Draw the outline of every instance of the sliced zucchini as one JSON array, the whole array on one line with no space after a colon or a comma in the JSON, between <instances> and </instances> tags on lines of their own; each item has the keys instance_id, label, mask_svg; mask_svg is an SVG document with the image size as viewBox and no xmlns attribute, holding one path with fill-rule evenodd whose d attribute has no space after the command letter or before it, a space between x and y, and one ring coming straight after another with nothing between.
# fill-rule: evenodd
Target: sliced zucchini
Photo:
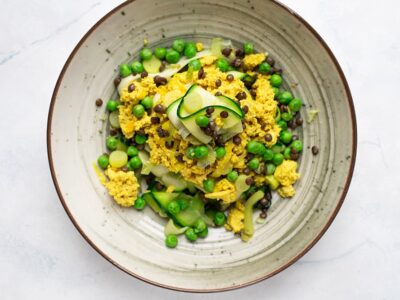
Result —
<instances>
[{"instance_id":1,"label":"sliced zucchini","mask_svg":"<svg viewBox=\"0 0 400 300\"><path fill-rule=\"evenodd\" d=\"M166 187L172 186L174 187L174 191L182 191L187 188L187 184L185 180L178 174L175 174L171 172L170 172L165 174L161 177L161 181L165 184L163 185L168 186Z\"/></svg>"},{"instance_id":2,"label":"sliced zucchini","mask_svg":"<svg viewBox=\"0 0 400 300\"><path fill-rule=\"evenodd\" d=\"M170 171L167 168L162 165L151 165L151 173L153 173L156 177L160 177L160 178L164 175L168 173Z\"/></svg>"},{"instance_id":3,"label":"sliced zucchini","mask_svg":"<svg viewBox=\"0 0 400 300\"><path fill-rule=\"evenodd\" d=\"M226 73L229 74L230 74L234 76L234 78L243 79L247 74L242 72L236 71L230 71Z\"/></svg>"},{"instance_id":4,"label":"sliced zucchini","mask_svg":"<svg viewBox=\"0 0 400 300\"><path fill-rule=\"evenodd\" d=\"M170 219L167 223L164 229L165 236L166 235L173 234L178 235L182 234L189 228L187 227L181 227L176 225L172 219Z\"/></svg>"},{"instance_id":5,"label":"sliced zucchini","mask_svg":"<svg viewBox=\"0 0 400 300\"><path fill-rule=\"evenodd\" d=\"M235 182L236 193L236 197L239 199L243 192L244 192L248 190L249 189L249 185L246 182L247 176L242 174L243 175L239 175L239 176Z\"/></svg>"},{"instance_id":6,"label":"sliced zucchini","mask_svg":"<svg viewBox=\"0 0 400 300\"><path fill-rule=\"evenodd\" d=\"M117 110L112 112L111 112L109 116L109 120L110 124L113 128L118 128L116 129L120 128L119 115L119 110Z\"/></svg>"},{"instance_id":7,"label":"sliced zucchini","mask_svg":"<svg viewBox=\"0 0 400 300\"><path fill-rule=\"evenodd\" d=\"M206 168L207 166L211 165L215 162L216 158L216 154L213 148L207 145L208 151L209 154L205 158L198 161L197 165L202 168Z\"/></svg>"},{"instance_id":8,"label":"sliced zucchini","mask_svg":"<svg viewBox=\"0 0 400 300\"><path fill-rule=\"evenodd\" d=\"M180 195L177 193L157 192L152 192L152 195L161 208L167 211L167 207L169 203L178 197Z\"/></svg>"},{"instance_id":9,"label":"sliced zucchini","mask_svg":"<svg viewBox=\"0 0 400 300\"><path fill-rule=\"evenodd\" d=\"M237 102L230 98L224 95L220 95L222 96L216 96L218 100L218 105L221 106L228 108L236 113L241 117L244 117L244 114L240 106Z\"/></svg>"},{"instance_id":10,"label":"sliced zucchini","mask_svg":"<svg viewBox=\"0 0 400 300\"><path fill-rule=\"evenodd\" d=\"M143 61L143 66L146 71L150 74L159 73L160 69L159 71L161 65L161 61L153 55L151 58L151 59Z\"/></svg>"},{"instance_id":11,"label":"sliced zucchini","mask_svg":"<svg viewBox=\"0 0 400 300\"><path fill-rule=\"evenodd\" d=\"M179 105L178 112L178 118L183 119L189 117L195 113L208 106L213 106L217 104L217 99L215 96L199 86L194 84L187 90L186 94L182 98L182 100Z\"/></svg>"},{"instance_id":12,"label":"sliced zucchini","mask_svg":"<svg viewBox=\"0 0 400 300\"><path fill-rule=\"evenodd\" d=\"M238 134L244 131L242 122L239 123L232 127L227 130L224 130L222 133L221 132L223 141L226 141Z\"/></svg>"},{"instance_id":13,"label":"sliced zucchini","mask_svg":"<svg viewBox=\"0 0 400 300\"><path fill-rule=\"evenodd\" d=\"M153 211L161 216L161 217L166 218L167 216L166 214L157 203L154 199L150 192L143 195L143 197L144 199L148 205Z\"/></svg>"},{"instance_id":14,"label":"sliced zucchini","mask_svg":"<svg viewBox=\"0 0 400 300\"><path fill-rule=\"evenodd\" d=\"M139 151L138 156L142 162L142 165L141 174L146 175L150 174L152 167L153 167L149 160L149 155L147 152L143 151Z\"/></svg>"},{"instance_id":15,"label":"sliced zucchini","mask_svg":"<svg viewBox=\"0 0 400 300\"><path fill-rule=\"evenodd\" d=\"M190 134L190 133L187 129L182 123L178 116L178 108L180 103L182 99L178 99L168 106L167 110L166 111L169 119L174 126L178 131L180 135L184 138L187 138Z\"/></svg>"}]
</instances>

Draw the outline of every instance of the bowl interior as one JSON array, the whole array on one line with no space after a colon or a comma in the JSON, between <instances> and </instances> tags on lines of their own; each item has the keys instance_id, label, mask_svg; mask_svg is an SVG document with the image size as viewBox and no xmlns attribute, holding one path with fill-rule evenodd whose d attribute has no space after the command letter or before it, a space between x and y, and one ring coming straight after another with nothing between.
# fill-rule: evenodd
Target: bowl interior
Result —
<instances>
[{"instance_id":1,"label":"bowl interior","mask_svg":"<svg viewBox=\"0 0 400 300\"><path fill-rule=\"evenodd\" d=\"M348 188L355 159L355 118L350 94L343 76L334 58L310 27L287 9L272 1L258 1L233 3L227 0L193 1L137 1L125 3L114 10L99 22L82 40L69 59L56 86L49 117L49 155L54 181L63 204L74 223L89 242L104 256L120 268L135 276L155 284L176 289L198 291L209 291L234 288L253 283L276 273L288 266L308 250L323 233L335 216ZM302 112L304 121L310 108L319 110L317 118L311 123L305 122L301 133L305 146L300 165L301 178L296 185L297 195L291 200L274 199L266 224L257 224L254 238L247 244L223 229L211 230L208 238L193 245L181 239L177 249L171 250L164 247L163 221L148 209L142 212L121 208L114 204L98 181L92 166L99 154L105 151L106 124L102 121L104 107L97 109L94 104L97 97L107 101L115 92L113 81L117 74L118 63L131 61L143 45L143 40L148 39L150 47L169 44L176 36L207 43L214 37L229 39L238 45L245 41L252 41L258 51L268 51L284 70L285 86L304 101L306 107ZM309 148L316 144L320 149L319 155L313 156Z\"/></svg>"}]
</instances>

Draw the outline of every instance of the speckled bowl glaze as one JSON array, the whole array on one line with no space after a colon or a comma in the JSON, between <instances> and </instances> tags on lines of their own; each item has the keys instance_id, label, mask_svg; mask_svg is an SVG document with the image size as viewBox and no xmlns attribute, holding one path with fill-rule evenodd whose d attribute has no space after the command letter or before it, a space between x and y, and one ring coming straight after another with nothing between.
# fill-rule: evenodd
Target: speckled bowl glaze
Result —
<instances>
[{"instance_id":1,"label":"speckled bowl glaze","mask_svg":"<svg viewBox=\"0 0 400 300\"><path fill-rule=\"evenodd\" d=\"M125 2L102 18L80 41L67 61L57 82L51 103L48 122L48 151L51 171L58 194L65 209L75 226L95 250L120 269L149 283L176 290L202 292L221 291L246 286L267 278L283 270L297 260L315 244L334 219L344 199L349 186L355 161L356 147L356 121L351 95L343 74L334 56L318 34L300 17L276 1L184 0L158 1L138 0ZM104 139L106 135L105 124L100 120L105 108L97 109L94 104L96 98L108 99L115 93L113 81L117 74L117 64L133 60L129 53L138 53L146 37L150 47L169 44L176 36L208 42L214 37L229 39L238 45L244 41L252 41L258 51L268 51L285 71L285 86L305 101L304 120L307 109L319 109L318 117L311 124L305 123L302 134L305 146L300 165L301 180L296 184L297 194L290 200L274 199L266 224L256 224L255 237L246 244L222 228L210 230L209 237L192 244L182 238L177 249L168 249L164 246L163 221L149 209L141 212L116 206L97 179L92 166L99 154L105 151ZM319 155L313 156L309 148L316 144L320 149Z\"/></svg>"}]
</instances>

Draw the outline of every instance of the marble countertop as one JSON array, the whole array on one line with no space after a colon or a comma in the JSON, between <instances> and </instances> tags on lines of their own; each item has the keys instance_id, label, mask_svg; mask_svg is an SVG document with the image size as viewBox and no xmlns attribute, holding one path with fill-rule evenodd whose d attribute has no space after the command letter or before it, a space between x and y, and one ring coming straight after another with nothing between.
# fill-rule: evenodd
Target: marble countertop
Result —
<instances>
[{"instance_id":1,"label":"marble countertop","mask_svg":"<svg viewBox=\"0 0 400 300\"><path fill-rule=\"evenodd\" d=\"M0 122L2 133L0 152L0 298L7 299L137 299L231 299L324 299L400 299L400 140L396 134L400 102L394 88L400 82L400 18L396 15L400 8L399 2L394 0L381 0L378 5L370 5L368 1L288 0L283 1L309 21L328 43L342 65L353 93L358 120L359 139L357 163L352 184L345 202L336 220L317 245L298 262L287 270L268 280L250 287L220 294L202 295L190 295L166 290L149 285L133 278L114 267L94 251L78 233L63 210L52 183L48 167L46 147L46 125L49 101L58 75L71 50L88 29L103 15L122 1L118 0L101 1L97 0L70 1L50 0L2 0L0 14L0 76L2 84L2 115Z\"/></svg>"}]
</instances>

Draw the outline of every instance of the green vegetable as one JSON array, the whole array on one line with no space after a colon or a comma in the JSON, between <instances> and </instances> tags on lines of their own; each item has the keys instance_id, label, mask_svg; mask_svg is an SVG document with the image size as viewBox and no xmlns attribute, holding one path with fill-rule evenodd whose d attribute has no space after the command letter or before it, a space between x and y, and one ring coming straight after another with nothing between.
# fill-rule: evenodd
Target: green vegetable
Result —
<instances>
[{"instance_id":1,"label":"green vegetable","mask_svg":"<svg viewBox=\"0 0 400 300\"><path fill-rule=\"evenodd\" d=\"M165 245L169 248L173 248L177 247L178 243L178 241L177 236L173 234L170 234L166 236L165 241Z\"/></svg>"},{"instance_id":2,"label":"green vegetable","mask_svg":"<svg viewBox=\"0 0 400 300\"><path fill-rule=\"evenodd\" d=\"M270 163L269 162L266 166L266 174L269 175L273 175L276 169L276 166L274 164Z\"/></svg>"},{"instance_id":3,"label":"green vegetable","mask_svg":"<svg viewBox=\"0 0 400 300\"><path fill-rule=\"evenodd\" d=\"M288 127L286 121L282 120L281 120L277 122L277 124L282 130L286 130Z\"/></svg>"},{"instance_id":4,"label":"green vegetable","mask_svg":"<svg viewBox=\"0 0 400 300\"><path fill-rule=\"evenodd\" d=\"M218 149L217 147L215 151L216 153L216 158L219 160L223 158L226 154L226 149L223 147L218 147Z\"/></svg>"},{"instance_id":5,"label":"green vegetable","mask_svg":"<svg viewBox=\"0 0 400 300\"><path fill-rule=\"evenodd\" d=\"M185 46L185 41L182 39L177 39L173 41L172 48L176 51L180 53L184 50Z\"/></svg>"},{"instance_id":6,"label":"green vegetable","mask_svg":"<svg viewBox=\"0 0 400 300\"><path fill-rule=\"evenodd\" d=\"M143 210L146 204L146 202L143 197L138 197L135 201L133 207L137 210Z\"/></svg>"},{"instance_id":7,"label":"green vegetable","mask_svg":"<svg viewBox=\"0 0 400 300\"><path fill-rule=\"evenodd\" d=\"M116 110L114 111L109 114L109 124L110 122L111 127L116 128L120 128L119 117L119 110Z\"/></svg>"},{"instance_id":8,"label":"green vegetable","mask_svg":"<svg viewBox=\"0 0 400 300\"><path fill-rule=\"evenodd\" d=\"M205 229L197 234L199 238L205 238L208 234L208 227L205 228Z\"/></svg>"},{"instance_id":9,"label":"green vegetable","mask_svg":"<svg viewBox=\"0 0 400 300\"><path fill-rule=\"evenodd\" d=\"M179 213L181 209L180 206L177 201L173 200L174 201L169 202L167 206L167 209L170 214L175 215Z\"/></svg>"},{"instance_id":10,"label":"green vegetable","mask_svg":"<svg viewBox=\"0 0 400 300\"><path fill-rule=\"evenodd\" d=\"M244 42L243 49L245 54L252 54L254 51L254 45L252 43L246 42L245 44Z\"/></svg>"},{"instance_id":11,"label":"green vegetable","mask_svg":"<svg viewBox=\"0 0 400 300\"><path fill-rule=\"evenodd\" d=\"M152 56L149 60L143 61L143 66L145 70L146 71L150 74L160 73L160 68L162 64L161 60L160 60L154 56Z\"/></svg>"},{"instance_id":12,"label":"green vegetable","mask_svg":"<svg viewBox=\"0 0 400 300\"><path fill-rule=\"evenodd\" d=\"M109 100L106 105L106 109L110 112L116 111L118 109L119 103L117 101L113 100Z\"/></svg>"},{"instance_id":13,"label":"green vegetable","mask_svg":"<svg viewBox=\"0 0 400 300\"><path fill-rule=\"evenodd\" d=\"M112 151L116 149L118 144L118 140L114 137L111 136L107 137L106 142L106 146L108 150Z\"/></svg>"},{"instance_id":14,"label":"green vegetable","mask_svg":"<svg viewBox=\"0 0 400 300\"><path fill-rule=\"evenodd\" d=\"M132 157L129 161L128 166L131 170L135 170L141 167L142 166L142 162L140 158L137 156Z\"/></svg>"},{"instance_id":15,"label":"green vegetable","mask_svg":"<svg viewBox=\"0 0 400 300\"><path fill-rule=\"evenodd\" d=\"M203 181L203 187L205 191L209 193L213 192L215 186L215 182L214 179L210 178Z\"/></svg>"},{"instance_id":16,"label":"green vegetable","mask_svg":"<svg viewBox=\"0 0 400 300\"><path fill-rule=\"evenodd\" d=\"M310 110L308 113L308 118L307 122L310 123L314 121L314 120L317 116L319 112L318 110L312 109L314 110Z\"/></svg>"},{"instance_id":17,"label":"green vegetable","mask_svg":"<svg viewBox=\"0 0 400 300\"><path fill-rule=\"evenodd\" d=\"M144 200L145 198L146 203L154 212L158 214L162 217L164 218L167 217L167 216L163 210L161 208L154 199L151 193L147 193L143 195Z\"/></svg>"},{"instance_id":18,"label":"green vegetable","mask_svg":"<svg viewBox=\"0 0 400 300\"><path fill-rule=\"evenodd\" d=\"M260 64L258 68L258 71L263 74L268 74L270 72L271 68L271 66L266 62L264 62Z\"/></svg>"},{"instance_id":19,"label":"green vegetable","mask_svg":"<svg viewBox=\"0 0 400 300\"><path fill-rule=\"evenodd\" d=\"M281 118L285 121L287 122L291 120L292 120L293 116L292 114L288 112L285 112L281 114Z\"/></svg>"},{"instance_id":20,"label":"green vegetable","mask_svg":"<svg viewBox=\"0 0 400 300\"><path fill-rule=\"evenodd\" d=\"M139 152L137 148L134 146L129 146L127 150L127 155L130 157L137 156Z\"/></svg>"},{"instance_id":21,"label":"green vegetable","mask_svg":"<svg viewBox=\"0 0 400 300\"><path fill-rule=\"evenodd\" d=\"M274 154L272 150L270 149L266 149L263 155L263 159L266 161L271 161L273 157Z\"/></svg>"},{"instance_id":22,"label":"green vegetable","mask_svg":"<svg viewBox=\"0 0 400 300\"><path fill-rule=\"evenodd\" d=\"M140 52L140 56L143 61L150 60L152 56L152 52L151 49L147 48L143 48Z\"/></svg>"},{"instance_id":23,"label":"green vegetable","mask_svg":"<svg viewBox=\"0 0 400 300\"><path fill-rule=\"evenodd\" d=\"M109 164L109 156L105 154L99 156L97 161L99 166L103 169L107 169L107 168Z\"/></svg>"},{"instance_id":24,"label":"green vegetable","mask_svg":"<svg viewBox=\"0 0 400 300\"><path fill-rule=\"evenodd\" d=\"M137 134L135 136L135 142L138 144L144 144L146 142L147 138L145 135Z\"/></svg>"},{"instance_id":25,"label":"green vegetable","mask_svg":"<svg viewBox=\"0 0 400 300\"><path fill-rule=\"evenodd\" d=\"M248 152L254 154L261 155L263 154L265 150L265 146L261 143L256 141L249 141L247 145L247 150Z\"/></svg>"},{"instance_id":26,"label":"green vegetable","mask_svg":"<svg viewBox=\"0 0 400 300\"><path fill-rule=\"evenodd\" d=\"M275 153L272 159L273 164L277 166L281 164L282 164L282 163L284 159L284 157L282 153Z\"/></svg>"},{"instance_id":27,"label":"green vegetable","mask_svg":"<svg viewBox=\"0 0 400 300\"><path fill-rule=\"evenodd\" d=\"M207 156L209 152L207 147L203 145L202 146L198 146L194 149L195 157L199 159L201 159L207 157Z\"/></svg>"},{"instance_id":28,"label":"green vegetable","mask_svg":"<svg viewBox=\"0 0 400 300\"><path fill-rule=\"evenodd\" d=\"M281 93L280 92L279 98L278 98L280 102L280 103L285 104L289 104L292 99L293 101L293 96L289 91L285 91Z\"/></svg>"},{"instance_id":29,"label":"green vegetable","mask_svg":"<svg viewBox=\"0 0 400 300\"><path fill-rule=\"evenodd\" d=\"M233 170L234 171L230 171L227 175L227 179L231 182L232 182L236 181L239 175L238 176L238 172Z\"/></svg>"},{"instance_id":30,"label":"green vegetable","mask_svg":"<svg viewBox=\"0 0 400 300\"><path fill-rule=\"evenodd\" d=\"M178 203L178 204L180 208L180 210L184 210L188 207L189 203L188 205L188 200L180 198L175 201Z\"/></svg>"},{"instance_id":31,"label":"green vegetable","mask_svg":"<svg viewBox=\"0 0 400 300\"><path fill-rule=\"evenodd\" d=\"M188 58L192 58L196 55L197 51L196 45L193 43L187 43L184 49L184 55Z\"/></svg>"},{"instance_id":32,"label":"green vegetable","mask_svg":"<svg viewBox=\"0 0 400 300\"><path fill-rule=\"evenodd\" d=\"M229 62L224 58L218 58L216 62L216 67L221 70L219 71L226 72L227 72L229 68Z\"/></svg>"},{"instance_id":33,"label":"green vegetable","mask_svg":"<svg viewBox=\"0 0 400 300\"><path fill-rule=\"evenodd\" d=\"M259 166L260 163L258 158L255 158L251 159L248 163L248 167L252 170L256 170Z\"/></svg>"},{"instance_id":34,"label":"green vegetable","mask_svg":"<svg viewBox=\"0 0 400 300\"><path fill-rule=\"evenodd\" d=\"M290 109L292 112L296 112L300 111L300 110L302 106L302 101L300 99L296 98L292 99L288 105Z\"/></svg>"},{"instance_id":35,"label":"green vegetable","mask_svg":"<svg viewBox=\"0 0 400 300\"><path fill-rule=\"evenodd\" d=\"M129 65L127 64L121 64L119 67L119 72L121 76L122 78L123 76L123 78L128 76L132 74L131 69Z\"/></svg>"},{"instance_id":36,"label":"green vegetable","mask_svg":"<svg viewBox=\"0 0 400 300\"><path fill-rule=\"evenodd\" d=\"M128 161L128 157L125 151L116 150L112 152L111 153L109 157L109 162L112 167L116 168L120 168L126 165Z\"/></svg>"},{"instance_id":37,"label":"green vegetable","mask_svg":"<svg viewBox=\"0 0 400 300\"><path fill-rule=\"evenodd\" d=\"M133 63L132 61L131 68L133 73L138 74L143 72L144 70L143 64L139 61L134 61Z\"/></svg>"},{"instance_id":38,"label":"green vegetable","mask_svg":"<svg viewBox=\"0 0 400 300\"><path fill-rule=\"evenodd\" d=\"M186 152L187 157L191 159L194 159L196 157L195 152L195 148L193 147L189 147Z\"/></svg>"},{"instance_id":39,"label":"green vegetable","mask_svg":"<svg viewBox=\"0 0 400 300\"><path fill-rule=\"evenodd\" d=\"M149 96L146 96L142 101L141 99L141 104L145 109L149 109L153 107L153 97Z\"/></svg>"},{"instance_id":40,"label":"green vegetable","mask_svg":"<svg viewBox=\"0 0 400 300\"><path fill-rule=\"evenodd\" d=\"M290 131L284 130L280 132L280 137L279 137L281 142L285 144L289 144L292 140L293 135L292 134Z\"/></svg>"},{"instance_id":41,"label":"green vegetable","mask_svg":"<svg viewBox=\"0 0 400 300\"><path fill-rule=\"evenodd\" d=\"M202 219L198 219L195 224L194 226L194 230L197 234L205 230L207 227L206 223Z\"/></svg>"},{"instance_id":42,"label":"green vegetable","mask_svg":"<svg viewBox=\"0 0 400 300\"><path fill-rule=\"evenodd\" d=\"M242 236L241 236L243 241L247 241L252 237L254 233L253 216L253 209L254 205L264 197L264 192L260 190L256 192L247 200L245 204L244 217L244 227L242 232Z\"/></svg>"},{"instance_id":43,"label":"green vegetable","mask_svg":"<svg viewBox=\"0 0 400 300\"><path fill-rule=\"evenodd\" d=\"M275 99L279 98L280 92L279 88L275 87L272 87L274 93L274 97Z\"/></svg>"},{"instance_id":44,"label":"green vegetable","mask_svg":"<svg viewBox=\"0 0 400 300\"><path fill-rule=\"evenodd\" d=\"M275 145L273 145L271 149L273 153L282 153L284 151L285 147L286 146L281 143L280 142L276 143Z\"/></svg>"},{"instance_id":45,"label":"green vegetable","mask_svg":"<svg viewBox=\"0 0 400 300\"><path fill-rule=\"evenodd\" d=\"M168 49L166 53L166 61L171 64L174 64L178 62L180 58L180 53L172 49Z\"/></svg>"},{"instance_id":46,"label":"green vegetable","mask_svg":"<svg viewBox=\"0 0 400 300\"><path fill-rule=\"evenodd\" d=\"M170 234L177 235L183 234L188 228L189 227L183 227L176 225L172 219L169 219L169 220L164 228L164 233L166 236Z\"/></svg>"},{"instance_id":47,"label":"green vegetable","mask_svg":"<svg viewBox=\"0 0 400 300\"><path fill-rule=\"evenodd\" d=\"M195 120L197 125L198 125L198 126L203 128L208 126L209 122L209 118L206 116L202 115L198 115Z\"/></svg>"},{"instance_id":48,"label":"green vegetable","mask_svg":"<svg viewBox=\"0 0 400 300\"><path fill-rule=\"evenodd\" d=\"M201 69L201 64L200 60L196 59L191 61L190 61L188 65L188 67L194 71L197 71Z\"/></svg>"},{"instance_id":49,"label":"green vegetable","mask_svg":"<svg viewBox=\"0 0 400 300\"><path fill-rule=\"evenodd\" d=\"M271 190L276 190L278 188L280 184L278 180L276 179L274 175L269 175L265 177L266 182Z\"/></svg>"},{"instance_id":50,"label":"green vegetable","mask_svg":"<svg viewBox=\"0 0 400 300\"><path fill-rule=\"evenodd\" d=\"M165 58L167 50L165 49L167 48L161 47L157 47L154 52L155 57L161 60L163 60Z\"/></svg>"},{"instance_id":51,"label":"green vegetable","mask_svg":"<svg viewBox=\"0 0 400 300\"><path fill-rule=\"evenodd\" d=\"M290 159L291 157L291 149L292 148L289 147L285 148L285 149L283 153L285 159Z\"/></svg>"},{"instance_id":52,"label":"green vegetable","mask_svg":"<svg viewBox=\"0 0 400 300\"><path fill-rule=\"evenodd\" d=\"M273 87L275 87L279 88L282 84L282 77L278 74L273 74L270 79L270 82Z\"/></svg>"},{"instance_id":53,"label":"green vegetable","mask_svg":"<svg viewBox=\"0 0 400 300\"><path fill-rule=\"evenodd\" d=\"M226 222L226 217L224 213L220 212L216 212L214 216L214 221L215 225L219 227L219 226L223 226Z\"/></svg>"},{"instance_id":54,"label":"green vegetable","mask_svg":"<svg viewBox=\"0 0 400 300\"><path fill-rule=\"evenodd\" d=\"M197 235L194 230L193 228L189 228L185 231L185 235L188 240L192 242L196 241L197 239Z\"/></svg>"},{"instance_id":55,"label":"green vegetable","mask_svg":"<svg viewBox=\"0 0 400 300\"><path fill-rule=\"evenodd\" d=\"M297 152L301 152L303 148L303 144L300 140L296 140L292 142L291 147L297 151Z\"/></svg>"},{"instance_id":56,"label":"green vegetable","mask_svg":"<svg viewBox=\"0 0 400 300\"><path fill-rule=\"evenodd\" d=\"M144 106L140 104L138 104L134 106L132 110L133 114L136 118L140 118L143 117L143 116L145 112Z\"/></svg>"}]
</instances>

